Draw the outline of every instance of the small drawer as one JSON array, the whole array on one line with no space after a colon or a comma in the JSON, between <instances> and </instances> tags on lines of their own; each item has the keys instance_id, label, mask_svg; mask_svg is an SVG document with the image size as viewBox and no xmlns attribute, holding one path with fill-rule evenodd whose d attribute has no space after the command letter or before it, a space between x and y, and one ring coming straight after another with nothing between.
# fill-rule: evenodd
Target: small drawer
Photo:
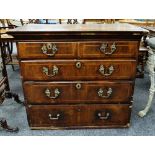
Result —
<instances>
[{"instance_id":1,"label":"small drawer","mask_svg":"<svg viewBox=\"0 0 155 155\"><path fill-rule=\"evenodd\" d=\"M33 60L35 61L21 61L20 65L21 69L21 73L23 77L24 80L32 80L41 81L39 80L48 81L56 81L67 80L65 81L72 80L97 80L118 79L133 79L135 78L136 70L136 60L79 60L81 61L74 60L41 60L37 61Z\"/></svg>"},{"instance_id":2,"label":"small drawer","mask_svg":"<svg viewBox=\"0 0 155 155\"><path fill-rule=\"evenodd\" d=\"M18 46L18 57L21 59L36 59L40 58L47 59L64 58L76 58L77 54L77 47L78 47L77 43L69 42L19 42L17 48Z\"/></svg>"},{"instance_id":3,"label":"small drawer","mask_svg":"<svg viewBox=\"0 0 155 155\"><path fill-rule=\"evenodd\" d=\"M67 104L81 104L81 102L87 104L99 103L101 104L106 103L123 102L127 102L131 100L131 96L133 95L133 82L131 81L120 81L115 82L91 81L79 81L81 82L75 81L77 82L24 82L23 86L24 86L25 97L29 104L41 104L39 105L52 104L58 105Z\"/></svg>"},{"instance_id":4,"label":"small drawer","mask_svg":"<svg viewBox=\"0 0 155 155\"><path fill-rule=\"evenodd\" d=\"M81 58L93 58L91 59L98 58L110 58L114 57L118 58L136 58L136 57L138 53L139 45L138 41L95 41L91 42L89 42L79 43L79 54Z\"/></svg>"},{"instance_id":5,"label":"small drawer","mask_svg":"<svg viewBox=\"0 0 155 155\"><path fill-rule=\"evenodd\" d=\"M55 105L51 106L38 106L40 105L34 106L28 106L27 109L29 125L30 125L31 129L50 129L71 128L92 128L121 127L129 127L129 124L131 109L130 105L126 105L118 104L120 105L115 104L107 105L108 104L102 105L95 104L93 105L81 105L77 106L69 105L59 106Z\"/></svg>"}]
</instances>

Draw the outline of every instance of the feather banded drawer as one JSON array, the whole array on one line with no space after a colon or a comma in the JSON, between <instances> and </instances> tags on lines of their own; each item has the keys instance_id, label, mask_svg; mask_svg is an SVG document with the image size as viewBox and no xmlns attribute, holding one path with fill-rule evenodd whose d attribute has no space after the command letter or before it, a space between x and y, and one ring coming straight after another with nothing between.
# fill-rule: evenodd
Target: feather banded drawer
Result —
<instances>
[{"instance_id":1,"label":"feather banded drawer","mask_svg":"<svg viewBox=\"0 0 155 155\"><path fill-rule=\"evenodd\" d=\"M132 98L134 91L134 84L136 73L137 60L140 41L144 33L148 33L144 29L127 24L115 24L69 25L51 25L31 24L9 31L8 33L14 36L14 39L17 43L19 62L20 60L21 77L23 85L28 122L31 129L51 129L86 128L104 128L125 127L129 127L130 123L130 117L132 106Z\"/></svg>"}]
</instances>

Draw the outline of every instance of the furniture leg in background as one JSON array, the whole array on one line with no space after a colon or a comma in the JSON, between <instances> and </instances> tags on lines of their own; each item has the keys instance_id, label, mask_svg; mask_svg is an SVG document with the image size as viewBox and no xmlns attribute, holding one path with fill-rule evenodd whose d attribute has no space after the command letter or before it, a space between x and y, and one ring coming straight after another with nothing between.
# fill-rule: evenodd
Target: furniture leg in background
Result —
<instances>
[{"instance_id":1,"label":"furniture leg in background","mask_svg":"<svg viewBox=\"0 0 155 155\"><path fill-rule=\"evenodd\" d=\"M148 48L143 46L140 46L139 50L138 59L137 73L136 77L139 78L144 78L144 67L146 63L148 55Z\"/></svg>"},{"instance_id":2,"label":"furniture leg in background","mask_svg":"<svg viewBox=\"0 0 155 155\"><path fill-rule=\"evenodd\" d=\"M152 104L153 96L154 98L155 86L155 70L154 72L155 64L155 38L152 38L148 40L148 44L150 47L148 54L149 56L148 55L147 65L149 72L149 73L151 84L149 91L149 98L147 103L145 109L139 112L138 114L140 117L144 117L148 112Z\"/></svg>"},{"instance_id":3,"label":"furniture leg in background","mask_svg":"<svg viewBox=\"0 0 155 155\"><path fill-rule=\"evenodd\" d=\"M6 51L5 42L1 42L1 52L3 67L3 76L6 77L7 77L6 80L6 84L7 82L6 87L5 94L6 98L14 98L14 99L16 102L21 104L22 103L24 102L20 101L19 97L16 93L12 93L10 90L10 88L8 78L7 72L6 67L6 63L5 65L6 59L5 61L6 55Z\"/></svg>"},{"instance_id":4,"label":"furniture leg in background","mask_svg":"<svg viewBox=\"0 0 155 155\"><path fill-rule=\"evenodd\" d=\"M5 61L6 57L6 48L8 47L4 46L7 44L5 43L10 41L10 37L9 39L8 37L2 38L2 34L1 36L0 34L1 39L0 37L0 44L1 58L2 72L1 70L2 77L1 84L4 88L4 90L2 94L0 94L4 96L2 97L3 99L1 103L2 103L5 98L14 98L14 100L18 103L24 103L21 101L20 100L17 94L11 92L10 89L8 78L6 67L6 62L5 64L6 60ZM7 122L5 118L0 118L0 128L7 131L12 132L18 132L19 129L17 127L13 128L15 127L10 127ZM1 34L5 33L2 31L1 31Z\"/></svg>"},{"instance_id":5,"label":"furniture leg in background","mask_svg":"<svg viewBox=\"0 0 155 155\"><path fill-rule=\"evenodd\" d=\"M6 76L8 74L5 74L6 70L4 69L6 69L4 65L3 66L3 61L0 61L1 65L0 70L0 76L1 74L0 78L1 76L0 81L0 104L2 104L6 97L6 89L10 88L9 87L8 80ZM14 128L9 126L5 118L0 118L0 129L1 129L11 132L18 132L19 129L16 127Z\"/></svg>"}]
</instances>

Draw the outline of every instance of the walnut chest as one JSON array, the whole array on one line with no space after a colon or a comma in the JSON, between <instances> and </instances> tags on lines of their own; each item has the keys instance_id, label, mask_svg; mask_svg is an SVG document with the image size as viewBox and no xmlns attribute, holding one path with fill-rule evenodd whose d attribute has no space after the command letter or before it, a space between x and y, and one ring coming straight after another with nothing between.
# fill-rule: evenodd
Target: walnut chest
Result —
<instances>
[{"instance_id":1,"label":"walnut chest","mask_svg":"<svg viewBox=\"0 0 155 155\"><path fill-rule=\"evenodd\" d=\"M23 87L28 121L31 129L53 129L76 128L91 128L124 127L129 127L130 123L130 117L132 106L132 98L134 90L134 84L136 73L137 58L138 54L140 40L145 30L128 24L112 24L70 25L42 25L38 24L36 25L30 24L10 31L9 34L13 35L18 47L18 57L20 62L21 76Z\"/></svg>"}]
</instances>

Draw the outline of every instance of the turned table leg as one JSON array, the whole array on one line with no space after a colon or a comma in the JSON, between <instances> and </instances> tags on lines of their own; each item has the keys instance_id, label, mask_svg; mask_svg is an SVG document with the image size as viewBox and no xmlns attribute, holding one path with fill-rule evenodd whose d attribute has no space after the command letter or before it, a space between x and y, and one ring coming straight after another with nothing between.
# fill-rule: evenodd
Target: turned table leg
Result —
<instances>
[{"instance_id":1,"label":"turned table leg","mask_svg":"<svg viewBox=\"0 0 155 155\"><path fill-rule=\"evenodd\" d=\"M149 49L149 55L147 63L147 66L149 70L149 73L151 84L149 91L149 98L147 103L145 109L139 112L138 114L140 117L144 117L148 112L152 104L153 96L154 98L155 86L155 70L154 72L155 64L155 51L151 49Z\"/></svg>"}]
</instances>

